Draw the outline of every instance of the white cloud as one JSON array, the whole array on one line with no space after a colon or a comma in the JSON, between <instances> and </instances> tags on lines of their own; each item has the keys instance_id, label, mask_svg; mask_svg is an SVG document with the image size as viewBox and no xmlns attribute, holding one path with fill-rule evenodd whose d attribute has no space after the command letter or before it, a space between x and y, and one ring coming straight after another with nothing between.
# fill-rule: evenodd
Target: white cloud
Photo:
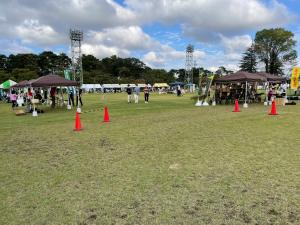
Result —
<instances>
[{"instance_id":1,"label":"white cloud","mask_svg":"<svg viewBox=\"0 0 300 225\"><path fill-rule=\"evenodd\" d=\"M164 59L158 57L156 52L151 51L146 54L145 54L143 58L143 62L147 65L151 67L152 67L156 68L161 67L159 68L164 67L164 63L165 63Z\"/></svg>"},{"instance_id":2,"label":"white cloud","mask_svg":"<svg viewBox=\"0 0 300 225\"><path fill-rule=\"evenodd\" d=\"M126 0L122 5L113 0L50 0L44 1L28 0L0 1L0 40L14 40L8 45L2 45L3 51L13 53L31 51L31 48L38 47L45 49L52 49L58 45L63 46L69 46L68 33L69 28L83 28L84 34L83 53L92 54L99 58L108 57L115 54L121 57L140 55L147 64L156 67L173 68L184 68L185 58L185 51L181 50L186 43L186 37L195 42L196 47L199 43L209 49L194 51L194 58L199 66L214 67L224 66L230 68L237 68L241 55L251 44L251 37L245 34L264 28L283 25L292 20L293 16L284 5L275 0L270 1L250 0L245 1L237 0ZM143 28L146 24L149 31L153 23L162 25L164 31L157 35L144 32ZM295 36L299 41L299 32Z\"/></svg>"},{"instance_id":3,"label":"white cloud","mask_svg":"<svg viewBox=\"0 0 300 225\"><path fill-rule=\"evenodd\" d=\"M1 16L0 17L0 22L6 22L7 21L6 18L7 17Z\"/></svg>"},{"instance_id":4,"label":"white cloud","mask_svg":"<svg viewBox=\"0 0 300 225\"><path fill-rule=\"evenodd\" d=\"M115 47L108 47L104 45L100 44L93 44L95 45L87 44L83 44L82 47L82 53L85 54L90 54L95 56L96 57L100 58L109 57L113 55L116 55L120 57L127 57L131 54L130 53L128 50L122 49Z\"/></svg>"},{"instance_id":5,"label":"white cloud","mask_svg":"<svg viewBox=\"0 0 300 225\"><path fill-rule=\"evenodd\" d=\"M221 44L222 44L224 48L226 53L234 53L238 52L239 53L243 51L244 51L251 46L252 42L252 40L250 36L248 35L237 36L231 37L227 37L223 35L220 35L221 40Z\"/></svg>"},{"instance_id":6,"label":"white cloud","mask_svg":"<svg viewBox=\"0 0 300 225\"><path fill-rule=\"evenodd\" d=\"M131 26L127 27L121 26L123 27L117 27L105 29L101 31L92 31L88 32L87 37L87 41L93 43L101 43L107 46L117 46L120 48L124 48L130 50L146 50L159 47L160 43L152 38L147 34L143 32L141 28L137 26Z\"/></svg>"},{"instance_id":7,"label":"white cloud","mask_svg":"<svg viewBox=\"0 0 300 225\"><path fill-rule=\"evenodd\" d=\"M133 52L141 51L142 52L147 52L153 50L158 49L162 46L159 42L152 38L147 34L143 32L141 28L137 26L130 26L128 27L122 26L116 27L104 29L100 31L89 31L86 36L83 46L83 53L88 54L92 54L99 58L108 57L112 55L117 55L121 57L128 57Z\"/></svg>"},{"instance_id":8,"label":"white cloud","mask_svg":"<svg viewBox=\"0 0 300 225\"><path fill-rule=\"evenodd\" d=\"M143 55L142 60L149 66L157 68L171 68L174 64L177 67L184 67L185 53L184 51L179 51L167 44L163 44L161 43L144 32L141 27L135 26L131 26L127 27L121 26L122 27L117 27L106 29L99 31L91 31L86 35L85 42L83 46L83 52L86 54L92 54L99 58L108 57L114 54L120 56L127 56L132 55L133 52L139 52ZM206 54L202 51L196 50L194 54L196 58L203 58Z\"/></svg>"},{"instance_id":9,"label":"white cloud","mask_svg":"<svg viewBox=\"0 0 300 225\"><path fill-rule=\"evenodd\" d=\"M51 26L45 25L41 25L38 20L34 20L30 19L31 20L26 20L20 25L16 26L16 32L19 38L25 43L38 43L42 45L50 45L57 44L61 43L64 39L61 35L56 32Z\"/></svg>"},{"instance_id":10,"label":"white cloud","mask_svg":"<svg viewBox=\"0 0 300 225\"><path fill-rule=\"evenodd\" d=\"M185 66L185 59L186 55L185 51L179 51L167 45L163 45L156 51L151 51L144 55L142 59L148 66L156 68L164 68L168 69L175 68L184 68ZM197 60L204 59L206 55L205 52L199 50L195 50L194 53L194 60Z\"/></svg>"},{"instance_id":11,"label":"white cloud","mask_svg":"<svg viewBox=\"0 0 300 225\"><path fill-rule=\"evenodd\" d=\"M249 0L245 1L237 0L211 0L207 1L199 0L149 0L145 1L135 0L126 0L126 4L133 10L139 19L141 21L145 23L155 21L159 21L166 24L181 24L184 33L200 41L212 42L219 36L215 34L235 34L243 32L250 29L256 29L269 26L285 24L293 18L285 6L274 0L271 4L267 5L258 0Z\"/></svg>"},{"instance_id":12,"label":"white cloud","mask_svg":"<svg viewBox=\"0 0 300 225\"><path fill-rule=\"evenodd\" d=\"M17 41L5 40L0 40L0 49L2 49L5 51L1 53L3 53L8 55L11 54L28 53L32 53L33 51L32 49L23 45Z\"/></svg>"}]
</instances>

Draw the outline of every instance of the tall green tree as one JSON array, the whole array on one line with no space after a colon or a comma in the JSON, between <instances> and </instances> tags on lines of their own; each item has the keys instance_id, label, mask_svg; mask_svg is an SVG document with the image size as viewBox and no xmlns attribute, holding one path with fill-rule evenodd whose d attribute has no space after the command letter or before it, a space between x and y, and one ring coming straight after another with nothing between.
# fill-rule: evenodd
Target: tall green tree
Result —
<instances>
[{"instance_id":1,"label":"tall green tree","mask_svg":"<svg viewBox=\"0 0 300 225\"><path fill-rule=\"evenodd\" d=\"M82 63L83 71L90 71L103 69L101 67L101 63L99 59L98 59L92 55L83 55L82 58Z\"/></svg>"},{"instance_id":2,"label":"tall green tree","mask_svg":"<svg viewBox=\"0 0 300 225\"><path fill-rule=\"evenodd\" d=\"M54 74L56 71L57 60L58 56L51 51L45 51L38 55L38 63L40 70L41 75L45 75L53 72Z\"/></svg>"},{"instance_id":3,"label":"tall green tree","mask_svg":"<svg viewBox=\"0 0 300 225\"><path fill-rule=\"evenodd\" d=\"M231 70L227 70L224 66L220 66L216 72L215 73L220 76L224 76L229 74L233 72ZM210 72L206 72L206 74L210 74L212 72L208 71Z\"/></svg>"},{"instance_id":4,"label":"tall green tree","mask_svg":"<svg viewBox=\"0 0 300 225\"><path fill-rule=\"evenodd\" d=\"M266 72L273 74L283 74L283 66L288 63L293 63L297 58L297 53L295 49L296 45L296 41L293 33L282 28L276 28L274 29L265 29L260 31L256 33L255 42L255 50L258 56L259 60L265 64L265 68Z\"/></svg>"},{"instance_id":5,"label":"tall green tree","mask_svg":"<svg viewBox=\"0 0 300 225\"><path fill-rule=\"evenodd\" d=\"M0 69L5 70L7 67L7 63L8 59L5 55L1 54L0 55Z\"/></svg>"},{"instance_id":6,"label":"tall green tree","mask_svg":"<svg viewBox=\"0 0 300 225\"><path fill-rule=\"evenodd\" d=\"M39 68L38 63L38 56L34 54L18 54L16 55L11 55L8 57L7 66L7 70L10 72L12 72L12 70L17 68L20 69L28 69L32 71L38 71Z\"/></svg>"},{"instance_id":7,"label":"tall green tree","mask_svg":"<svg viewBox=\"0 0 300 225\"><path fill-rule=\"evenodd\" d=\"M185 80L185 69L179 69L177 72L178 76L177 81L182 82L186 81Z\"/></svg>"},{"instance_id":8,"label":"tall green tree","mask_svg":"<svg viewBox=\"0 0 300 225\"><path fill-rule=\"evenodd\" d=\"M0 69L0 84L9 79L10 79L11 75L10 77L10 73L8 73L4 70Z\"/></svg>"},{"instance_id":9,"label":"tall green tree","mask_svg":"<svg viewBox=\"0 0 300 225\"><path fill-rule=\"evenodd\" d=\"M151 69L153 70L148 70L145 74L144 79L147 84L152 84L158 82L163 82L170 83L175 81L174 75L173 73L169 73L163 69Z\"/></svg>"},{"instance_id":10,"label":"tall green tree","mask_svg":"<svg viewBox=\"0 0 300 225\"><path fill-rule=\"evenodd\" d=\"M248 48L244 54L243 52L243 57L240 63L240 66L239 66L242 71L245 71L251 73L255 73L257 69L257 58L255 50L255 45L253 44Z\"/></svg>"},{"instance_id":11,"label":"tall green tree","mask_svg":"<svg viewBox=\"0 0 300 225\"><path fill-rule=\"evenodd\" d=\"M33 79L38 78L38 74L37 71L32 70L25 68L16 68L15 70L14 68L10 74L10 79L12 79L18 82L22 81L23 80L29 80Z\"/></svg>"},{"instance_id":12,"label":"tall green tree","mask_svg":"<svg viewBox=\"0 0 300 225\"><path fill-rule=\"evenodd\" d=\"M55 69L57 73L62 73L63 75L63 71L68 68L70 67L71 63L71 59L64 53L59 53L61 54L57 55L55 63Z\"/></svg>"}]
</instances>

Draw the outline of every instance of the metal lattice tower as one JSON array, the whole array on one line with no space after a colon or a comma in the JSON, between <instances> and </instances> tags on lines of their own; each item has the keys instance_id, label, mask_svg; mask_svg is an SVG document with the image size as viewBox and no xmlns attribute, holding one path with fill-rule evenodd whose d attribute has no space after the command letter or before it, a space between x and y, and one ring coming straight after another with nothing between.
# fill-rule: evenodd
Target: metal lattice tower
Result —
<instances>
[{"instance_id":1,"label":"metal lattice tower","mask_svg":"<svg viewBox=\"0 0 300 225\"><path fill-rule=\"evenodd\" d=\"M193 45L189 44L186 49L186 55L185 72L185 80L187 84L192 84L193 82L193 67L194 63L193 59L194 47Z\"/></svg>"},{"instance_id":2,"label":"metal lattice tower","mask_svg":"<svg viewBox=\"0 0 300 225\"><path fill-rule=\"evenodd\" d=\"M72 30L71 28L70 33L71 46L72 62L72 66L73 80L80 82L80 87L83 83L83 75L82 62L82 58L81 43L83 40L83 32L80 30Z\"/></svg>"}]
</instances>

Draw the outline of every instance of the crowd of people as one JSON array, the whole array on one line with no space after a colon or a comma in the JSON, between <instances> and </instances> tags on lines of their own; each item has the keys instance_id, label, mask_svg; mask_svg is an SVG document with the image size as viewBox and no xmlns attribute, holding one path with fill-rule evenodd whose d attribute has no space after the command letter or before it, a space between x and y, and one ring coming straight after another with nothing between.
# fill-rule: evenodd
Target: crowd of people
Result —
<instances>
[{"instance_id":1,"label":"crowd of people","mask_svg":"<svg viewBox=\"0 0 300 225\"><path fill-rule=\"evenodd\" d=\"M17 90L13 89L9 91L5 92L3 92L1 96L1 100L6 102L11 103L12 108L14 109L15 107L22 106L26 107L26 111L28 112L32 112L33 108L32 99L37 99L39 103L44 104L49 104L54 109L57 104L57 102L63 100L58 97L59 91L56 87L52 87L50 88L33 88L19 89ZM74 96L76 96L76 106L81 105L79 106L83 106L82 97L82 89L77 90L73 87L69 87L71 88L68 88L68 105L75 107L74 100ZM47 97L49 96L50 98Z\"/></svg>"},{"instance_id":2,"label":"crowd of people","mask_svg":"<svg viewBox=\"0 0 300 225\"><path fill-rule=\"evenodd\" d=\"M248 84L246 89L245 84L241 83L242 84L230 84L226 85L224 84L216 87L212 86L209 93L214 93L213 95L215 99L218 104L224 103L226 104L230 104L234 103L235 99L244 100L247 95L247 101L254 103L258 103L266 100L271 102L274 97L281 98L286 97L288 86L289 85L285 83L269 84L264 85L264 86L256 84Z\"/></svg>"}]
</instances>

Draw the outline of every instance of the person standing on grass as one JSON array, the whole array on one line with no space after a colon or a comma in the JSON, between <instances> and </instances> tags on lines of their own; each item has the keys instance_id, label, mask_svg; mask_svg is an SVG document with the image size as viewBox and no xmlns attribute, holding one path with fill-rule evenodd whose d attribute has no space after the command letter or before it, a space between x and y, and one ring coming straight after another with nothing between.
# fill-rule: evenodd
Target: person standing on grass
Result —
<instances>
[{"instance_id":1,"label":"person standing on grass","mask_svg":"<svg viewBox=\"0 0 300 225\"><path fill-rule=\"evenodd\" d=\"M31 90L31 88L28 88L27 94L27 98L29 101L33 98L33 94Z\"/></svg>"},{"instance_id":2,"label":"person standing on grass","mask_svg":"<svg viewBox=\"0 0 300 225\"><path fill-rule=\"evenodd\" d=\"M137 104L139 100L140 91L140 87L136 84L136 86L134 90L134 95L135 103Z\"/></svg>"},{"instance_id":3,"label":"person standing on grass","mask_svg":"<svg viewBox=\"0 0 300 225\"><path fill-rule=\"evenodd\" d=\"M132 90L129 84L128 85L128 86L126 90L126 91L128 95L128 103L131 103L132 97Z\"/></svg>"},{"instance_id":4,"label":"person standing on grass","mask_svg":"<svg viewBox=\"0 0 300 225\"><path fill-rule=\"evenodd\" d=\"M144 97L145 103L148 103L149 99L149 89L147 85L145 85L144 92Z\"/></svg>"},{"instance_id":5,"label":"person standing on grass","mask_svg":"<svg viewBox=\"0 0 300 225\"><path fill-rule=\"evenodd\" d=\"M82 90L80 87L78 94L78 96L76 98L76 105L78 108L78 99L81 105L81 108L83 106L82 99Z\"/></svg>"},{"instance_id":6,"label":"person standing on grass","mask_svg":"<svg viewBox=\"0 0 300 225\"><path fill-rule=\"evenodd\" d=\"M16 92L13 90L10 95L10 100L12 104L12 108L16 107L17 105L17 101L16 103L17 97Z\"/></svg>"},{"instance_id":7,"label":"person standing on grass","mask_svg":"<svg viewBox=\"0 0 300 225\"><path fill-rule=\"evenodd\" d=\"M76 93L75 88L73 87L68 87L69 96L68 103L69 101L69 106L70 104L73 108L75 106L74 101L74 93Z\"/></svg>"},{"instance_id":8,"label":"person standing on grass","mask_svg":"<svg viewBox=\"0 0 300 225\"><path fill-rule=\"evenodd\" d=\"M55 108L55 102L56 98L55 100L56 96L56 87L51 87L50 92L51 99L52 103L51 107L54 108Z\"/></svg>"}]
</instances>

